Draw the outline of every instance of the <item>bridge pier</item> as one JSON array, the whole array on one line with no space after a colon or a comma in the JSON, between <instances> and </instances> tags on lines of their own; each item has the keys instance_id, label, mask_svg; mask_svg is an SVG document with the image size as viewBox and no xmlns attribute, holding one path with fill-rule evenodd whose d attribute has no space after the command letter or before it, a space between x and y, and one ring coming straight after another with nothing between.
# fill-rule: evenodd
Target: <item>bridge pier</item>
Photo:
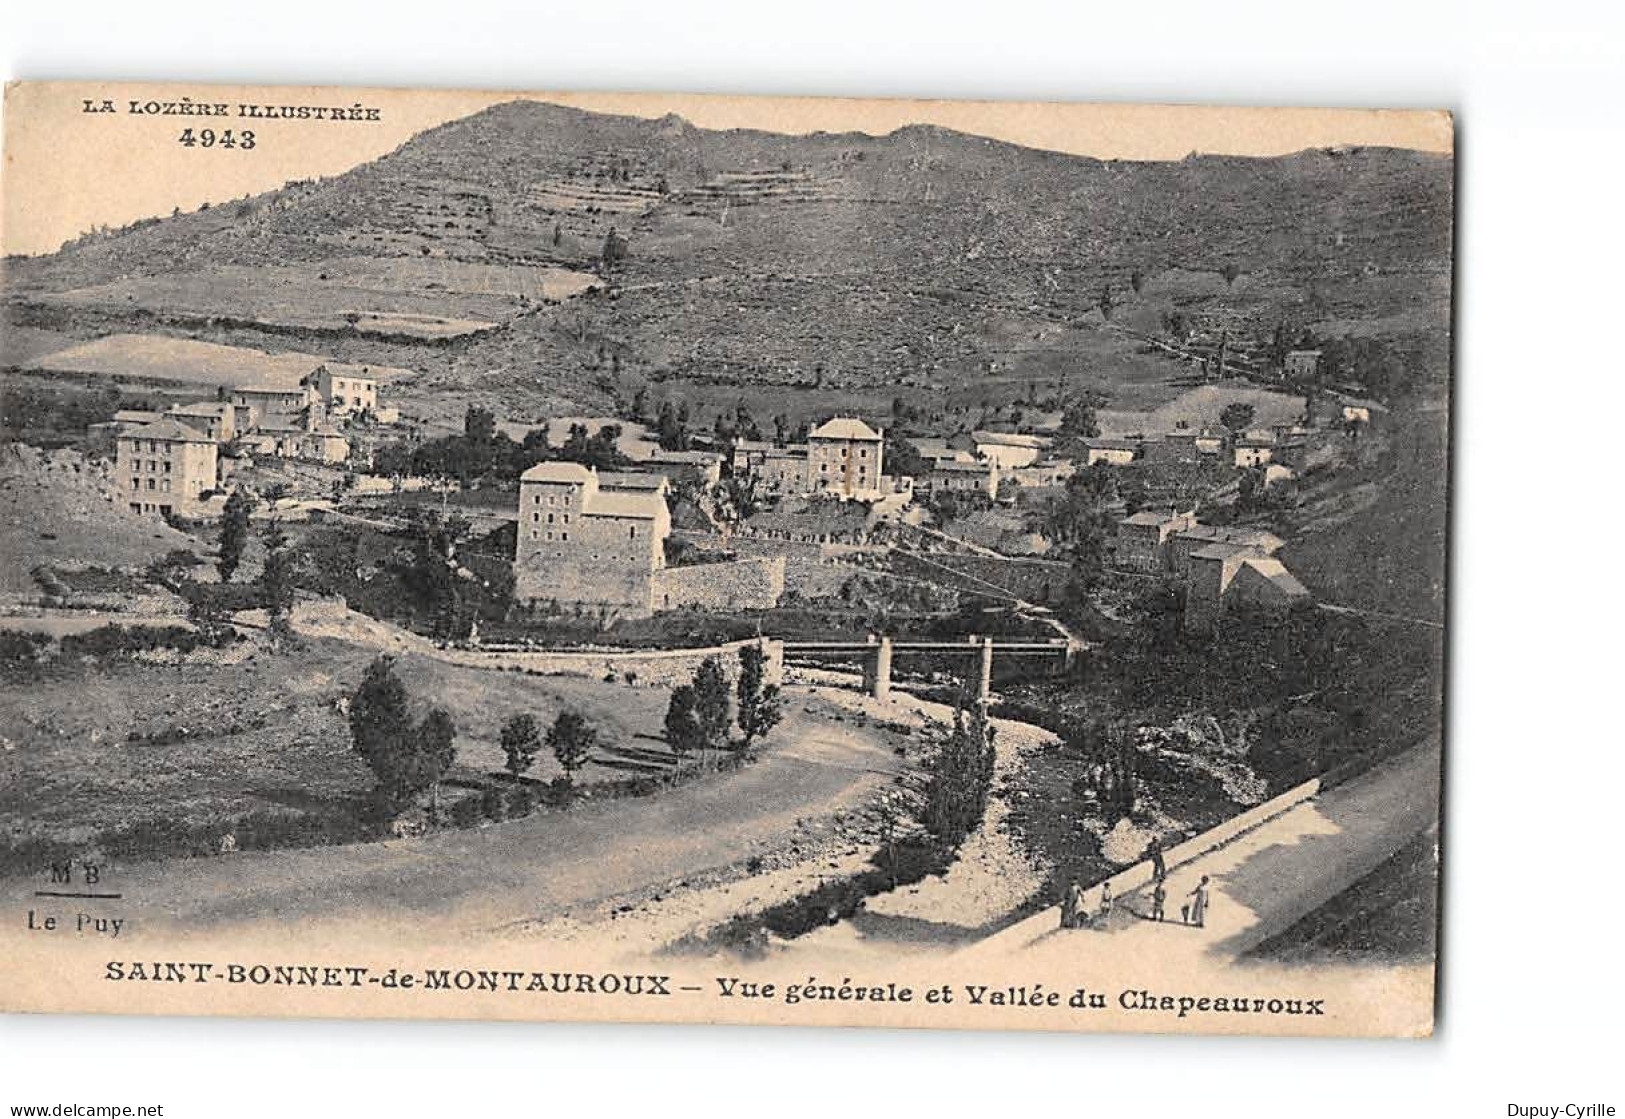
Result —
<instances>
[{"instance_id":1,"label":"bridge pier","mask_svg":"<svg viewBox=\"0 0 1625 1119\"><path fill-rule=\"evenodd\" d=\"M865 666L865 683L873 699L886 700L890 696L893 653L893 642L891 637L882 635L874 645L874 650Z\"/></svg>"},{"instance_id":2,"label":"bridge pier","mask_svg":"<svg viewBox=\"0 0 1625 1119\"><path fill-rule=\"evenodd\" d=\"M993 638L985 635L981 640L979 663L979 672L977 696L978 702L985 706L989 700L991 692L993 653Z\"/></svg>"}]
</instances>

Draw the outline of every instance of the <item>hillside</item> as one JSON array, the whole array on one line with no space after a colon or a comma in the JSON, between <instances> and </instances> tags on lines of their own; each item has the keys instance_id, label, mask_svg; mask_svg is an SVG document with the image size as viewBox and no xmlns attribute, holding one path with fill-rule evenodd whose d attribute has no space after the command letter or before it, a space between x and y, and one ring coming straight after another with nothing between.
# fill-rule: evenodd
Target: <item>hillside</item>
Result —
<instances>
[{"instance_id":1,"label":"hillside","mask_svg":"<svg viewBox=\"0 0 1625 1119\"><path fill-rule=\"evenodd\" d=\"M1313 151L1272 159L1193 156L1173 163L1103 161L1035 150L924 125L882 135L701 130L672 115L658 120L603 115L529 101L507 103L422 133L393 153L330 180L292 183L272 193L77 243L52 256L7 262L12 322L78 337L133 325L247 344L322 347L344 359L421 370L409 394L419 402L482 395L515 410L598 405L633 381L863 390L953 389L989 376L1045 381L1116 360L1124 345L1096 305L1110 287L1118 324L1155 323L1169 308L1212 317L1241 332L1330 321L1378 332L1442 330L1447 322L1452 168L1448 158L1394 150ZM590 287L610 228L626 240L608 292Z\"/></svg>"}]
</instances>

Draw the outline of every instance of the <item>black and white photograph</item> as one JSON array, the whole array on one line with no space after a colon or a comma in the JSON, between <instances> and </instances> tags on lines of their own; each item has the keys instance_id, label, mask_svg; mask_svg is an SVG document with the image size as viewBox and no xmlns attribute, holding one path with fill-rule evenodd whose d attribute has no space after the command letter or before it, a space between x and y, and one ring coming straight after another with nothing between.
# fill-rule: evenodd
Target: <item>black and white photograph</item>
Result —
<instances>
[{"instance_id":1,"label":"black and white photograph","mask_svg":"<svg viewBox=\"0 0 1625 1119\"><path fill-rule=\"evenodd\" d=\"M1178 1032L1424 1036L1432 1027L1439 863L1453 256L1453 125L1449 113L22 83L7 90L3 514L3 943L43 967L4 978L7 1009L727 1021ZM85 160L129 173L72 189Z\"/></svg>"}]
</instances>

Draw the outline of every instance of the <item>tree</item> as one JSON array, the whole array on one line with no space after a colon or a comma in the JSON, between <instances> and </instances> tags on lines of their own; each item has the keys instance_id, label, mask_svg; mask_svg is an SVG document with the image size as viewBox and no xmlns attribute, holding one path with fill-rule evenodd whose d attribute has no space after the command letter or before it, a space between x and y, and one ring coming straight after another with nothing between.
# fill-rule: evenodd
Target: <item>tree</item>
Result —
<instances>
[{"instance_id":1,"label":"tree","mask_svg":"<svg viewBox=\"0 0 1625 1119\"><path fill-rule=\"evenodd\" d=\"M1235 434L1245 430L1252 422L1255 416L1255 409L1253 405L1244 402L1237 401L1226 406L1220 413L1220 421Z\"/></svg>"},{"instance_id":2,"label":"tree","mask_svg":"<svg viewBox=\"0 0 1625 1119\"><path fill-rule=\"evenodd\" d=\"M704 737L696 713L695 689L688 683L673 688L664 721L664 729L666 741L675 754L684 756L704 746Z\"/></svg>"},{"instance_id":3,"label":"tree","mask_svg":"<svg viewBox=\"0 0 1625 1119\"><path fill-rule=\"evenodd\" d=\"M297 571L297 557L293 550L278 514L273 512L262 531L262 542L266 553L258 583L261 601L269 616L269 628L274 640L279 643L291 636L290 614L295 598Z\"/></svg>"},{"instance_id":4,"label":"tree","mask_svg":"<svg viewBox=\"0 0 1625 1119\"><path fill-rule=\"evenodd\" d=\"M219 554L216 564L222 583L229 583L239 566L250 532L250 518L256 503L255 499L242 488L236 488L228 497L222 513L219 532Z\"/></svg>"},{"instance_id":5,"label":"tree","mask_svg":"<svg viewBox=\"0 0 1625 1119\"><path fill-rule=\"evenodd\" d=\"M431 788L432 811L437 817L439 812L439 787L441 779L455 759L455 725L448 711L437 706L431 709L416 729L413 780L417 783L415 792L425 787Z\"/></svg>"},{"instance_id":6,"label":"tree","mask_svg":"<svg viewBox=\"0 0 1625 1119\"><path fill-rule=\"evenodd\" d=\"M438 784L454 757L455 726L446 710L437 707L431 710L420 724L413 726L407 689L395 672L395 659L388 655L378 655L367 668L349 704L348 717L353 747L376 777L376 795L385 811L396 812L420 791L433 786L438 802Z\"/></svg>"},{"instance_id":7,"label":"tree","mask_svg":"<svg viewBox=\"0 0 1625 1119\"><path fill-rule=\"evenodd\" d=\"M506 767L516 781L530 768L541 745L539 728L534 716L528 713L520 713L512 716L503 724L500 734L500 744L506 759Z\"/></svg>"},{"instance_id":8,"label":"tree","mask_svg":"<svg viewBox=\"0 0 1625 1119\"><path fill-rule=\"evenodd\" d=\"M598 731L580 712L570 709L563 709L547 732L547 742L565 773L566 783L573 783L574 773L585 765L598 741Z\"/></svg>"},{"instance_id":9,"label":"tree","mask_svg":"<svg viewBox=\"0 0 1625 1119\"><path fill-rule=\"evenodd\" d=\"M1096 410L1105 402L1097 393L1085 392L1073 397L1067 402L1063 411L1060 430L1063 438L1074 440L1097 437L1101 434Z\"/></svg>"},{"instance_id":10,"label":"tree","mask_svg":"<svg viewBox=\"0 0 1625 1119\"><path fill-rule=\"evenodd\" d=\"M913 444L897 435L894 430L888 430L885 436L883 454L883 460L887 474L897 477L921 477L930 473L930 465Z\"/></svg>"},{"instance_id":11,"label":"tree","mask_svg":"<svg viewBox=\"0 0 1625 1119\"><path fill-rule=\"evenodd\" d=\"M491 410L470 404L466 409L464 419L464 436L471 443L478 445L487 445L494 441L496 434L496 418Z\"/></svg>"},{"instance_id":12,"label":"tree","mask_svg":"<svg viewBox=\"0 0 1625 1119\"><path fill-rule=\"evenodd\" d=\"M927 786L923 823L930 834L946 847L956 847L982 821L991 785L995 758L994 731L981 704L972 704L968 712L963 697L955 712L953 730L943 742L932 764Z\"/></svg>"},{"instance_id":13,"label":"tree","mask_svg":"<svg viewBox=\"0 0 1625 1119\"><path fill-rule=\"evenodd\" d=\"M743 735L742 749L748 749L752 742L770 732L783 718L783 710L779 686L766 683L766 653L760 644L748 644L741 647L739 653L740 668L736 686L737 708L736 721Z\"/></svg>"},{"instance_id":14,"label":"tree","mask_svg":"<svg viewBox=\"0 0 1625 1119\"><path fill-rule=\"evenodd\" d=\"M726 744L731 719L729 685L719 659L713 656L705 659L696 671L693 679L694 711L705 745L715 748Z\"/></svg>"},{"instance_id":15,"label":"tree","mask_svg":"<svg viewBox=\"0 0 1625 1119\"><path fill-rule=\"evenodd\" d=\"M679 410L669 399L661 403L656 422L656 439L662 450L673 451L688 450L689 438L687 430L687 407L685 402Z\"/></svg>"},{"instance_id":16,"label":"tree","mask_svg":"<svg viewBox=\"0 0 1625 1119\"><path fill-rule=\"evenodd\" d=\"M615 227L611 227L606 236L601 253L601 266L603 274L607 276L611 272L629 256L626 239L620 235Z\"/></svg>"}]
</instances>

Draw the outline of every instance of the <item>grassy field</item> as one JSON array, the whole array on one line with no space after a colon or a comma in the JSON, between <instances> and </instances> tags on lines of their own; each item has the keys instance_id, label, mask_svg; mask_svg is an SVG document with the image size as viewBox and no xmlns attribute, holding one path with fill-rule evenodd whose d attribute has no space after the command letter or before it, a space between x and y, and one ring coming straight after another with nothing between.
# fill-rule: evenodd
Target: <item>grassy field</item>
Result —
<instances>
[{"instance_id":1,"label":"grassy field","mask_svg":"<svg viewBox=\"0 0 1625 1119\"><path fill-rule=\"evenodd\" d=\"M32 365L40 370L114 378L187 383L210 389L250 384L271 384L291 388L319 365L334 362L321 356L295 352L270 352L153 334L115 334L89 341L35 359ZM410 370L368 365L368 374L386 387L391 381L410 375Z\"/></svg>"},{"instance_id":2,"label":"grassy field","mask_svg":"<svg viewBox=\"0 0 1625 1119\"><path fill-rule=\"evenodd\" d=\"M338 700L352 691L373 653L363 648L319 639L284 655L256 648L238 663L198 664L182 668L131 664L89 674L66 670L58 677L0 686L0 813L12 834L72 841L139 820L175 816L194 822L229 819L260 810L323 811L353 800L372 786L370 774L352 750ZM501 767L500 725L510 714L528 710L546 727L565 705L585 711L611 746L577 776L588 783L627 777L640 749L662 752L662 743L644 737L659 734L667 694L659 689L615 686L584 679L542 678L462 668L414 655L401 658L397 670L417 703L444 705L457 723L457 760L452 774L476 778ZM546 780L559 772L550 754L538 758L532 775Z\"/></svg>"},{"instance_id":3,"label":"grassy field","mask_svg":"<svg viewBox=\"0 0 1625 1119\"><path fill-rule=\"evenodd\" d=\"M227 317L279 327L343 330L429 339L450 338L491 328L533 306L574 296L598 279L591 275L559 268L526 269L449 260L343 258L318 264L249 267L224 265L195 271L135 277L36 297L45 304L70 307L113 307L172 316Z\"/></svg>"}]
</instances>

